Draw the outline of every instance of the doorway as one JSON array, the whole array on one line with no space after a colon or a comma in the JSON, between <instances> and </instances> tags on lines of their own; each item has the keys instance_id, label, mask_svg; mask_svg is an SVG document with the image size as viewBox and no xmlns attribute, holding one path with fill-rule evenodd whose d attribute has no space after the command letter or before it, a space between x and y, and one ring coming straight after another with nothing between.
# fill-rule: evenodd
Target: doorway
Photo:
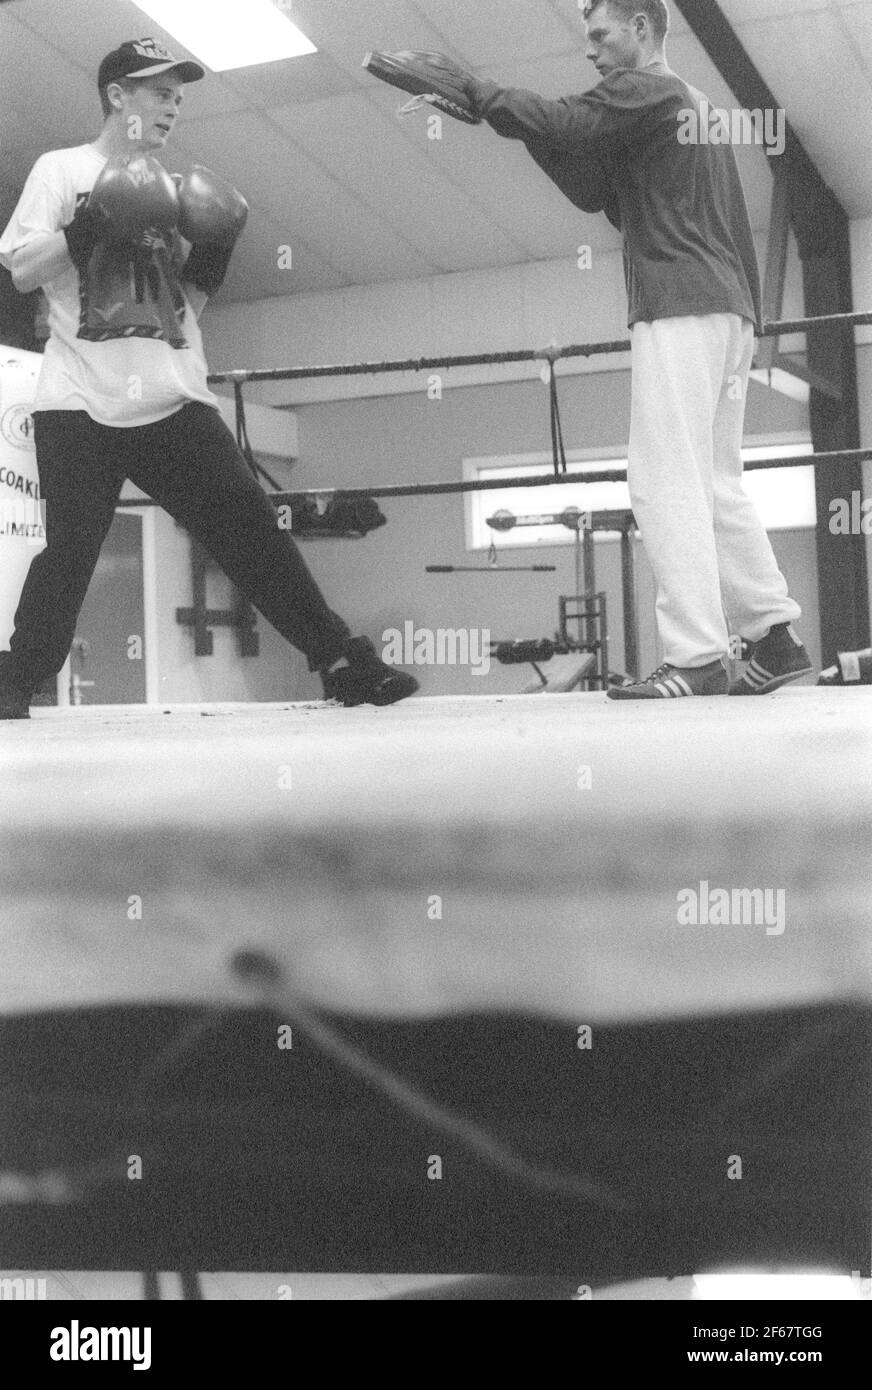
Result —
<instances>
[{"instance_id":1,"label":"doorway","mask_svg":"<svg viewBox=\"0 0 872 1390\"><path fill-rule=\"evenodd\" d=\"M104 544L80 614L66 671L70 705L138 704L147 701L147 632L144 549L144 516L141 512L119 511L115 516Z\"/></svg>"}]
</instances>

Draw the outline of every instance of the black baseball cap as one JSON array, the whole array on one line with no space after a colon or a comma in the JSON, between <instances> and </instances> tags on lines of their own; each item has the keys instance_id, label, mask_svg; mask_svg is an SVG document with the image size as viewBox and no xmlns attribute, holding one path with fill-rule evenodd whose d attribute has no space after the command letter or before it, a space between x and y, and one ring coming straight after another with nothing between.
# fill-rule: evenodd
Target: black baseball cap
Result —
<instances>
[{"instance_id":1,"label":"black baseball cap","mask_svg":"<svg viewBox=\"0 0 872 1390\"><path fill-rule=\"evenodd\" d=\"M172 71L179 81L186 83L198 81L205 76L205 69L199 64L191 60L177 60L157 38L149 37L126 42L105 56L99 67L97 84L100 91L111 83L127 78L142 78Z\"/></svg>"}]
</instances>

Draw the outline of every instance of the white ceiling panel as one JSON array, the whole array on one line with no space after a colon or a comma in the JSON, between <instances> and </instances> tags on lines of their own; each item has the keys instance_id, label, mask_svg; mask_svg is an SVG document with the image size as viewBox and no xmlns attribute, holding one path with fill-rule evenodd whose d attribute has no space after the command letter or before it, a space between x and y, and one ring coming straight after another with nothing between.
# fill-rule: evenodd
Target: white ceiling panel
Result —
<instances>
[{"instance_id":1,"label":"white ceiling panel","mask_svg":"<svg viewBox=\"0 0 872 1390\"><path fill-rule=\"evenodd\" d=\"M473 216L475 211L439 173L435 161L430 161L426 149L416 150L398 129L396 119L388 116L359 92L330 101L329 119L323 103L275 110L271 115L309 156L327 168L345 186L358 192L366 204L382 209L385 216L403 227L404 234L426 259L430 273L451 264L453 233L458 217Z\"/></svg>"},{"instance_id":2,"label":"white ceiling panel","mask_svg":"<svg viewBox=\"0 0 872 1390\"><path fill-rule=\"evenodd\" d=\"M0 187L16 189L16 199L24 178L38 156L53 143L48 129L32 119L27 103L15 98L7 87L0 90L0 160ZM14 161L10 154L14 149Z\"/></svg>"},{"instance_id":3,"label":"white ceiling panel","mask_svg":"<svg viewBox=\"0 0 872 1390\"><path fill-rule=\"evenodd\" d=\"M839 18L844 27L849 40L853 41L855 59L872 81L872 5L869 0L861 0L860 3L843 4L839 11Z\"/></svg>"},{"instance_id":4,"label":"white ceiling panel","mask_svg":"<svg viewBox=\"0 0 872 1390\"><path fill-rule=\"evenodd\" d=\"M321 100L357 89L360 85L356 75L351 75L325 53L319 52L280 62L239 69L226 79L247 104L266 109L285 106L292 103Z\"/></svg>"},{"instance_id":5,"label":"white ceiling panel","mask_svg":"<svg viewBox=\"0 0 872 1390\"><path fill-rule=\"evenodd\" d=\"M477 67L513 59L519 52L539 56L567 48L573 42L565 24L540 0L451 0L420 0L419 8L443 33L449 36L453 45L473 65Z\"/></svg>"},{"instance_id":6,"label":"white ceiling panel","mask_svg":"<svg viewBox=\"0 0 872 1390\"><path fill-rule=\"evenodd\" d=\"M481 199L467 197L451 180L450 159L442 142L427 140L425 119L422 115L418 147L399 130L396 117L386 116L360 93L332 100L329 115L320 102L272 113L312 158L321 161L347 186L358 193L369 205L384 209L414 245L420 248L432 268L462 268L524 259L524 247L495 222ZM482 133L459 126L447 136L459 143L473 140ZM463 227L464 266L457 266L457 227Z\"/></svg>"},{"instance_id":7,"label":"white ceiling panel","mask_svg":"<svg viewBox=\"0 0 872 1390\"><path fill-rule=\"evenodd\" d=\"M60 47L70 62L96 77L96 69L103 55L125 41L140 36L166 36L142 10L128 0L67 0L67 4L54 0L25 0L11 8L20 21ZM172 49L180 56L187 56L187 51L175 44Z\"/></svg>"},{"instance_id":8,"label":"white ceiling panel","mask_svg":"<svg viewBox=\"0 0 872 1390\"><path fill-rule=\"evenodd\" d=\"M839 22L827 23L826 36L822 35L819 14L802 13L785 20L758 20L741 28L741 37L753 50L756 65L815 163L850 215L861 216L872 210L872 185L869 154L872 113L872 84L856 57L854 44ZM828 106L822 99L826 92L832 97ZM790 63L784 61L785 50L790 52Z\"/></svg>"},{"instance_id":9,"label":"white ceiling panel","mask_svg":"<svg viewBox=\"0 0 872 1390\"><path fill-rule=\"evenodd\" d=\"M821 11L833 8L833 0L720 0L721 7L726 17L734 27L747 22L762 19L791 17L804 12Z\"/></svg>"},{"instance_id":10,"label":"white ceiling panel","mask_svg":"<svg viewBox=\"0 0 872 1390\"><path fill-rule=\"evenodd\" d=\"M279 244L292 244L297 235L321 252L352 284L381 279L411 277L432 273L433 267L388 221L372 212L296 146L285 140L282 131L263 116L247 113L241 117L230 117L195 123L195 133L185 131L185 150L196 151L201 160L231 180L255 206L269 213L284 231ZM265 254L275 255L276 247L266 247Z\"/></svg>"},{"instance_id":11,"label":"white ceiling panel","mask_svg":"<svg viewBox=\"0 0 872 1390\"><path fill-rule=\"evenodd\" d=\"M427 0L419 8L410 0L294 0L293 17L314 44L326 51L343 66L356 73L363 82L374 81L361 67L367 50L395 51L411 49L444 51L455 56L460 56L456 40L442 31L425 17L428 12ZM525 0L505 0L511 5Z\"/></svg>"},{"instance_id":12,"label":"white ceiling panel","mask_svg":"<svg viewBox=\"0 0 872 1390\"><path fill-rule=\"evenodd\" d=\"M544 0L544 5L560 19L566 32L569 34L570 38L583 39L584 33L584 22L582 16L582 6L578 0Z\"/></svg>"},{"instance_id":13,"label":"white ceiling panel","mask_svg":"<svg viewBox=\"0 0 872 1390\"><path fill-rule=\"evenodd\" d=\"M565 53L529 59L525 57L510 63L503 64L493 72L493 80L507 86L515 86L527 88L551 99L573 94L582 94L588 91L600 81L599 75L585 57L583 47Z\"/></svg>"},{"instance_id":14,"label":"white ceiling panel","mask_svg":"<svg viewBox=\"0 0 872 1390\"><path fill-rule=\"evenodd\" d=\"M220 292L221 302L243 302L315 291L337 289L350 282L300 237L294 236L291 267L280 268L278 254L267 254L266 248L279 248L285 228L254 209L250 214L244 233L236 248L225 283Z\"/></svg>"},{"instance_id":15,"label":"white ceiling panel","mask_svg":"<svg viewBox=\"0 0 872 1390\"><path fill-rule=\"evenodd\" d=\"M0 101L18 113L18 118L31 123L31 140L43 131L47 134L57 128L57 110L63 111L63 127L68 135L63 143L71 144L94 137L99 131L101 119L99 101L94 83L75 67L63 61L56 47L19 21L17 11L3 7L0 15ZM5 126L2 133L4 149L11 147L12 138Z\"/></svg>"},{"instance_id":16,"label":"white ceiling panel","mask_svg":"<svg viewBox=\"0 0 872 1390\"><path fill-rule=\"evenodd\" d=\"M546 99L555 99L571 95L580 95L592 89L599 80L598 75L575 50L557 54L553 53L534 58L519 57L515 60L492 65L479 75L502 88L524 88Z\"/></svg>"}]
</instances>

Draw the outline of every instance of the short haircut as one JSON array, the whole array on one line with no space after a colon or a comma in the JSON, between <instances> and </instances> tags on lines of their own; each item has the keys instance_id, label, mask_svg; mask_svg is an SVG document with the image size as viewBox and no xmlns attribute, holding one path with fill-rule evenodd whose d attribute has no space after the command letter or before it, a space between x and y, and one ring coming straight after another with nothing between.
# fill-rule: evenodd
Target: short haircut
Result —
<instances>
[{"instance_id":1,"label":"short haircut","mask_svg":"<svg viewBox=\"0 0 872 1390\"><path fill-rule=\"evenodd\" d=\"M136 90L140 80L128 78L121 78L119 79L114 79L102 87L98 88L103 116L106 118L112 113L113 109L111 102L109 101L107 93L109 85L117 85L126 91L130 92Z\"/></svg>"},{"instance_id":2,"label":"short haircut","mask_svg":"<svg viewBox=\"0 0 872 1390\"><path fill-rule=\"evenodd\" d=\"M626 24L637 14L645 14L649 21L653 34L658 41L662 41L667 35L669 27L669 13L665 0L587 0L584 9L583 16L586 22L600 5L605 5Z\"/></svg>"}]
</instances>

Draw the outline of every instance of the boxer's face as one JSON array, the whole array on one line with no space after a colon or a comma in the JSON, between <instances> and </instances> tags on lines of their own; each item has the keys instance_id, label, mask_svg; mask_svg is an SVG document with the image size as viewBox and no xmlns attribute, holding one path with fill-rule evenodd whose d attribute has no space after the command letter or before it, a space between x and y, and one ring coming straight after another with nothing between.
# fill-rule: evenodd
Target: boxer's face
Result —
<instances>
[{"instance_id":1,"label":"boxer's face","mask_svg":"<svg viewBox=\"0 0 872 1390\"><path fill-rule=\"evenodd\" d=\"M643 59L642 32L646 26L636 20L624 21L613 14L607 0L603 0L589 15L586 22L587 56L595 65L602 77L617 68L634 68L641 65Z\"/></svg>"},{"instance_id":2,"label":"boxer's face","mask_svg":"<svg viewBox=\"0 0 872 1390\"><path fill-rule=\"evenodd\" d=\"M131 81L128 88L116 86L116 100L120 95L121 105L116 108L130 135L133 144L143 151L163 150L178 117L183 97L183 85L171 72ZM113 94L110 88L110 99Z\"/></svg>"}]
</instances>

